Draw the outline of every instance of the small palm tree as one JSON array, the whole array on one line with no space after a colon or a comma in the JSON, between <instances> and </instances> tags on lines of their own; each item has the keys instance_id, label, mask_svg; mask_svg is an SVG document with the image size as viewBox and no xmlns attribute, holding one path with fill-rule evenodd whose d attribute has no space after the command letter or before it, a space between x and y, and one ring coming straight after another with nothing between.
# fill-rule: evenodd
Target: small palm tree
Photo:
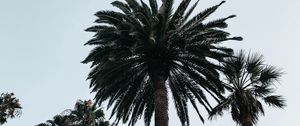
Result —
<instances>
[{"instance_id":1,"label":"small palm tree","mask_svg":"<svg viewBox=\"0 0 300 126\"><path fill-rule=\"evenodd\" d=\"M197 101L204 106L206 110L210 111L211 107L202 91L207 91L217 99L224 88L220 82L218 72L220 68L216 62L222 62L224 58L232 55L232 49L220 46L219 44L228 40L241 40L241 37L229 37L229 33L222 30L227 27L226 20L235 17L234 15L211 21L205 21L205 19L217 10L224 1L199 13L193 17L189 18L191 14L197 5L199 0L189 8L188 7L192 0L182 0L178 7L173 13L172 9L174 0L162 0L162 4L159 9L156 0L149 0L149 6L141 0L140 2L133 0L124 0L127 2L116 1L111 4L122 11L100 11L95 14L98 18L95 22L99 24L89 28L85 31L96 33L93 39L92 39L85 44L96 46L82 63L92 63L92 69L88 77L91 81L90 86L96 94L95 98L97 103L101 104L104 101L108 100L108 107L114 105L112 112L112 116L116 115L116 124L122 119L125 124L128 120L130 125L134 125L139 118L144 114L145 125L149 126L153 114L155 111L155 126L168 126L168 94L167 87L169 87L173 97L175 106L182 125L189 125L189 120L187 106L189 100L198 113L201 120L203 119L198 110L196 103Z\"/></svg>"},{"instance_id":2,"label":"small palm tree","mask_svg":"<svg viewBox=\"0 0 300 126\"><path fill-rule=\"evenodd\" d=\"M264 64L262 55L250 55L246 56L244 52L240 51L236 57L229 58L226 60L224 65L225 69L224 71L226 79L225 85L227 90L229 91L229 95L220 102L213 110L210 114L210 118L217 115L222 115L224 110L231 109L231 115L233 120L238 124L242 126L253 126L258 120L258 116L265 113L262 105L261 100L265 102L267 105L282 108L286 105L281 95L273 95L274 91L275 91L274 87L276 80L277 82L283 73L276 67Z\"/></svg>"},{"instance_id":3,"label":"small palm tree","mask_svg":"<svg viewBox=\"0 0 300 126\"><path fill-rule=\"evenodd\" d=\"M104 113L101 108L100 110L98 107L98 110L94 104L93 104L91 100L85 101L78 100L75 106L74 110L71 111L69 116L74 120L76 121L72 122L77 125L92 126L108 126L109 124L109 122L104 120Z\"/></svg>"},{"instance_id":4,"label":"small palm tree","mask_svg":"<svg viewBox=\"0 0 300 126\"><path fill-rule=\"evenodd\" d=\"M54 116L53 119L54 120L49 120L45 122L47 123L41 123L36 126L109 126L109 122L104 120L104 114L102 110L103 109L98 108L98 110L96 107L92 102L91 100L86 101L78 100L75 105L74 110L69 109L65 110L62 114Z\"/></svg>"},{"instance_id":5,"label":"small palm tree","mask_svg":"<svg viewBox=\"0 0 300 126\"><path fill-rule=\"evenodd\" d=\"M14 96L14 93L2 93L0 96L0 125L1 125L5 123L6 123L8 118L13 118L20 115L21 113L21 108L22 108L20 104L18 99Z\"/></svg>"}]
</instances>

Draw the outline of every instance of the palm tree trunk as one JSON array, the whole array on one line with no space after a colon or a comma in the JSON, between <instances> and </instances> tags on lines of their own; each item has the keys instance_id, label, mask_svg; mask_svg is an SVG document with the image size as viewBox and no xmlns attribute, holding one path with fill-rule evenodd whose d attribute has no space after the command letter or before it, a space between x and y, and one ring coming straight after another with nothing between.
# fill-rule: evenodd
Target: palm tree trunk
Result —
<instances>
[{"instance_id":1,"label":"palm tree trunk","mask_svg":"<svg viewBox=\"0 0 300 126\"><path fill-rule=\"evenodd\" d=\"M241 119L241 125L244 126L253 126L251 115L247 114L242 114Z\"/></svg>"},{"instance_id":2,"label":"palm tree trunk","mask_svg":"<svg viewBox=\"0 0 300 126\"><path fill-rule=\"evenodd\" d=\"M253 126L252 122L250 121L245 121L241 122L242 124L242 126Z\"/></svg>"},{"instance_id":3,"label":"palm tree trunk","mask_svg":"<svg viewBox=\"0 0 300 126\"><path fill-rule=\"evenodd\" d=\"M167 94L166 83L165 85L166 78L157 74L159 75L153 75L156 76L152 78L152 79L154 83L154 94L155 112L155 126L168 126L168 119L169 121L168 114L168 101Z\"/></svg>"}]
</instances>

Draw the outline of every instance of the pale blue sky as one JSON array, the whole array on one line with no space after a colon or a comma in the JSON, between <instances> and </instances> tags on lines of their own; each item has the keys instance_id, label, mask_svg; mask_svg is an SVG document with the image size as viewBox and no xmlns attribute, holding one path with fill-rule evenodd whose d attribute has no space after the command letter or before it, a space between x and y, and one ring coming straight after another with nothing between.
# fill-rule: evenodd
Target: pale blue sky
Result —
<instances>
[{"instance_id":1,"label":"pale blue sky","mask_svg":"<svg viewBox=\"0 0 300 126\"><path fill-rule=\"evenodd\" d=\"M0 0L0 92L14 92L19 99L23 107L23 112L22 117L10 120L5 126L32 126L51 118L65 109L72 108L77 99L88 99L94 96L89 94L88 83L85 79L89 70L89 66L79 63L88 53L91 47L84 47L83 44L92 37L92 34L84 32L84 29L92 25L95 18L93 15L97 10L113 9L110 4L111 0ZM288 106L283 110L271 108L266 108L266 116L259 119L258 126L292 126L297 124L300 102L299 103L300 94L298 91L300 88L297 77L300 61L299 56L300 52L299 48L300 8L300 0L228 0L212 17L225 17L235 13L237 17L229 21L229 26L228 30L234 35L240 35L244 37L244 42L228 42L227 45L237 50L241 48L264 54L267 63L280 66L286 73L282 79L281 83L278 87L278 94L282 94L286 97ZM235 125L227 111L224 116L212 121L207 121L204 125L208 126ZM211 5L218 4L221 0L201 0L197 12ZM171 105L170 112L170 126L180 126L180 124L173 107ZM191 108L190 110L191 126L203 125ZM139 126L143 125L142 119L137 125Z\"/></svg>"}]
</instances>

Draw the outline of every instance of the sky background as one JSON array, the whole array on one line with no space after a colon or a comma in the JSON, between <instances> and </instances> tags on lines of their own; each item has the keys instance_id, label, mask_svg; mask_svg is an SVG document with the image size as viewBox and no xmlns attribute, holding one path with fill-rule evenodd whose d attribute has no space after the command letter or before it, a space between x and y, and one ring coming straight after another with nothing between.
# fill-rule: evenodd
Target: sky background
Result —
<instances>
[{"instance_id":1,"label":"sky background","mask_svg":"<svg viewBox=\"0 0 300 126\"><path fill-rule=\"evenodd\" d=\"M72 108L77 99L92 99L93 97L88 87L89 82L85 80L89 71L89 65L82 64L80 63L90 51L92 47L88 47L82 46L85 42L92 38L92 34L84 32L87 27L92 26L95 19L94 13L100 10L115 9L110 4L113 0L0 0L0 92L14 92L19 99L23 107L21 118L10 119L4 126L32 126L50 119L57 114L68 108ZM266 63L278 66L283 69L285 73L277 87L277 94L282 94L286 98L288 106L283 110L265 107L266 111L265 117L261 117L257 126L292 126L298 124L300 108L300 95L299 91L300 87L298 83L299 76L300 52L299 36L300 20L300 0L228 0L212 17L212 19L224 17L235 13L237 17L228 21L229 26L228 31L233 35L243 36L244 41L240 42L230 41L226 45L236 50L243 49L249 50L260 53L264 55ZM224 116L212 121L206 121L204 125L190 106L190 112L191 126L197 126L201 125L212 126L234 126L235 124L231 119L229 112L225 112ZM176 115L172 101L170 101L170 126L180 126L179 120ZM219 3L221 0L201 0L196 10L198 12L208 7ZM143 125L143 119L136 124L139 126ZM109 110L105 113L109 116ZM180 1L176 0L176 4Z\"/></svg>"}]
</instances>

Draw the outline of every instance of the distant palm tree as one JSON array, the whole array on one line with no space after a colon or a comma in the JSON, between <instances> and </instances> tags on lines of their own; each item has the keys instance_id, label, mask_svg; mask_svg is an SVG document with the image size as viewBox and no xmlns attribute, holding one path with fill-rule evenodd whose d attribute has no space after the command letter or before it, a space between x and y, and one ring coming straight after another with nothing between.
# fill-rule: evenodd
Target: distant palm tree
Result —
<instances>
[{"instance_id":1,"label":"distant palm tree","mask_svg":"<svg viewBox=\"0 0 300 126\"><path fill-rule=\"evenodd\" d=\"M69 116L74 120L76 120L75 123L76 124L80 126L82 125L87 126L108 126L109 124L109 122L104 120L104 111L103 113L102 109L97 109L95 105L93 104L91 100L85 101L78 100L76 104L74 110L72 111L71 112Z\"/></svg>"},{"instance_id":2,"label":"distant palm tree","mask_svg":"<svg viewBox=\"0 0 300 126\"><path fill-rule=\"evenodd\" d=\"M277 82L283 73L276 67L264 64L262 55L250 55L246 56L244 52L241 50L235 58L228 58L224 65L225 69L224 71L226 78L225 84L228 91L229 91L229 95L218 104L213 110L210 115L210 119L211 118L216 115L222 115L224 110L231 109L231 115L233 120L238 124L242 126L253 126L258 120L259 114L264 114L264 110L260 100L264 101L267 105L282 108L286 105L281 95L273 95L274 91L275 91L274 87L276 80Z\"/></svg>"},{"instance_id":3,"label":"distant palm tree","mask_svg":"<svg viewBox=\"0 0 300 126\"><path fill-rule=\"evenodd\" d=\"M44 123L39 124L36 126L109 126L109 122L104 120L104 114L102 110L103 109L96 109L96 108L95 104L94 106L91 100L87 101L78 100L75 105L74 110L69 109L64 111L62 114L54 116L53 120L49 120Z\"/></svg>"},{"instance_id":4,"label":"distant palm tree","mask_svg":"<svg viewBox=\"0 0 300 126\"><path fill-rule=\"evenodd\" d=\"M70 123L73 123L70 121L70 117L67 115L57 115L53 117L53 120L47 120L46 123L42 123L37 125L38 126L74 126Z\"/></svg>"},{"instance_id":5,"label":"distant palm tree","mask_svg":"<svg viewBox=\"0 0 300 126\"><path fill-rule=\"evenodd\" d=\"M2 93L0 96L0 125L1 125L5 123L6 123L8 118L13 118L20 115L21 113L21 108L22 108L20 104L18 99L14 96L14 93Z\"/></svg>"},{"instance_id":6,"label":"distant palm tree","mask_svg":"<svg viewBox=\"0 0 300 126\"><path fill-rule=\"evenodd\" d=\"M95 14L98 18L95 22L99 24L89 28L86 31L97 33L93 38L85 44L96 46L82 63L92 63L92 69L88 77L91 81L90 86L96 94L95 99L100 105L103 101L108 100L108 107L114 105L111 116L116 116L116 124L122 119L125 124L129 119L129 125L134 125L139 118L144 114L145 125L149 126L153 114L155 111L155 126L168 126L168 87L172 93L176 109L182 125L189 125L189 120L187 106L187 102L190 101L197 112L201 120L203 121L196 104L196 100L201 104L209 111L211 108L204 94L203 90L208 92L217 99L220 94L223 90L222 84L220 83L218 71L220 68L216 62L222 62L224 58L232 55L232 49L220 46L219 44L228 40L242 40L242 37L229 37L229 33L222 30L227 27L226 20L235 17L234 15L208 22L204 20L213 13L224 1L199 13L193 17L189 18L199 1L194 4L188 9L191 0L182 0L177 9L172 13L173 0L162 0L162 6L158 9L157 0L149 0L149 6L142 1L138 2L135 0L124 0L127 2L116 1L111 4L122 11L100 11Z\"/></svg>"}]
</instances>

